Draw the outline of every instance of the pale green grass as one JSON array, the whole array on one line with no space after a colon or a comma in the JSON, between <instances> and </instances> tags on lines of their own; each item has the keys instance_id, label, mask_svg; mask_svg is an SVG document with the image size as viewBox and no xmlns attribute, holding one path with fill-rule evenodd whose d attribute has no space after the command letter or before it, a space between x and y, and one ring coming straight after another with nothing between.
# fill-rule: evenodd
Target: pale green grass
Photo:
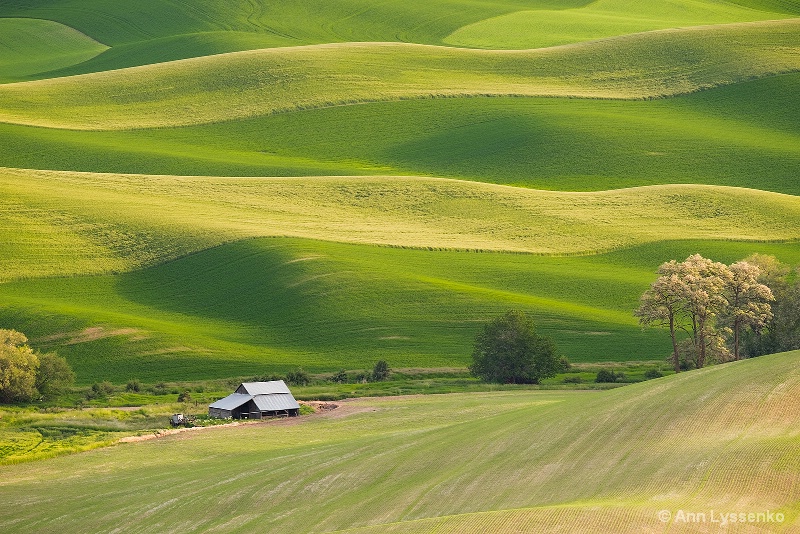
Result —
<instances>
[{"instance_id":1,"label":"pale green grass","mask_svg":"<svg viewBox=\"0 0 800 534\"><path fill-rule=\"evenodd\" d=\"M324 107L359 102L442 96L492 95L563 96L607 98L647 98L675 95L777 73L800 70L800 19L653 32L575 45L530 51L487 51L386 43L351 43L241 52L79 76L0 86L0 121L60 128L93 129L120 129L197 124L255 116L313 107Z\"/></svg>"},{"instance_id":2,"label":"pale green grass","mask_svg":"<svg viewBox=\"0 0 800 534\"><path fill-rule=\"evenodd\" d=\"M787 18L793 15L758 10L739 6L723 1L699 2L695 0L663 0L656 2L643 2L636 0L597 0L586 5L569 9L520 11L491 18L460 28L444 39L445 43L457 46L496 49L526 49L547 47L660 29Z\"/></svg>"},{"instance_id":3,"label":"pale green grass","mask_svg":"<svg viewBox=\"0 0 800 534\"><path fill-rule=\"evenodd\" d=\"M643 532L697 532L697 524L662 524L656 514L661 510L757 512L769 510L786 514L785 523L767 525L769 532L796 530L800 489L797 418L800 414L800 377L794 352L714 367L605 392L503 392L351 401L329 415L297 421L207 430L27 464L0 467L0 488L6 505L0 528L48 533L131 531L233 532L276 531L305 533L355 530L359 532Z\"/></svg>"},{"instance_id":4,"label":"pale green grass","mask_svg":"<svg viewBox=\"0 0 800 534\"><path fill-rule=\"evenodd\" d=\"M67 26L47 20L0 18L0 83L23 80L31 76L49 71L63 68L83 62L105 51L108 47Z\"/></svg>"},{"instance_id":5,"label":"pale green grass","mask_svg":"<svg viewBox=\"0 0 800 534\"><path fill-rule=\"evenodd\" d=\"M3 196L0 280L38 276L98 273L125 270L163 261L227 241L256 236L291 236L335 241L411 247L509 251L548 254L586 254L650 242L679 239L705 239L767 241L800 239L800 197L736 188L691 185L657 186L591 193L551 192L452 180L410 177L224 178L117 175L5 169L0 172L0 190ZM48 254L47 250L67 241L75 246L57 255Z\"/></svg>"},{"instance_id":6,"label":"pale green grass","mask_svg":"<svg viewBox=\"0 0 800 534\"><path fill-rule=\"evenodd\" d=\"M4 147L1 164L8 167L56 168L73 170L162 174L246 175L417 174L457 177L547 189L594 190L660 183L714 183L796 193L797 146L792 84L769 83L767 79L694 95L685 99L668 99L658 102L612 102L516 99L397 102L372 106L347 106L221 123L185 130L163 129L129 132L76 132L4 125L0 146ZM170 31L189 31L182 24L197 24L197 35L215 41L227 32L204 22L199 11L162 21L151 29L158 36L149 42L154 49L169 49ZM755 9L791 11L790 6L776 2L752 3ZM257 41L276 34L238 32L232 32L255 46ZM136 17L152 9L174 9L157 2L142 6ZM228 7L219 5L204 14L214 19ZM118 7L97 3L93 16ZM170 114L170 120L206 120ZM179 104L177 94L174 101L155 104L156 108ZM42 113L48 113L49 102L40 102ZM630 37L612 40L627 46ZM232 114L248 111L246 102ZM37 6L55 13L59 8ZM164 59L154 52L153 60Z\"/></svg>"},{"instance_id":7,"label":"pale green grass","mask_svg":"<svg viewBox=\"0 0 800 534\"><path fill-rule=\"evenodd\" d=\"M0 124L0 166L94 172L223 176L417 175L457 178L551 190L596 191L646 185L685 183L737 186L800 195L800 108L794 105L800 97L800 73L766 78L668 99L641 101L498 97L408 100L326 108L196 126L126 131L78 131Z\"/></svg>"}]
</instances>

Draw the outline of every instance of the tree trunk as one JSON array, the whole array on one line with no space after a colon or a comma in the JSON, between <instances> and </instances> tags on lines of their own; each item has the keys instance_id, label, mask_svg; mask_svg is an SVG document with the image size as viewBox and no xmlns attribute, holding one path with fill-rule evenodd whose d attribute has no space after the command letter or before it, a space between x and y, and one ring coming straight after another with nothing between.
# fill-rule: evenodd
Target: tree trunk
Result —
<instances>
[{"instance_id":1,"label":"tree trunk","mask_svg":"<svg viewBox=\"0 0 800 534\"><path fill-rule=\"evenodd\" d=\"M675 373L680 373L680 367L678 349L675 336L674 314L670 313L669 320L669 324L670 332L673 348L673 361Z\"/></svg>"}]
</instances>

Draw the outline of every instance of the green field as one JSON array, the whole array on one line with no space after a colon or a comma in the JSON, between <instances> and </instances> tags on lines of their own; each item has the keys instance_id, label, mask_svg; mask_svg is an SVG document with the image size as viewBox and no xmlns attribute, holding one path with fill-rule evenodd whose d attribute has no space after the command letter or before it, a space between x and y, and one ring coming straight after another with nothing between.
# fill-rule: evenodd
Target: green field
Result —
<instances>
[{"instance_id":1,"label":"green field","mask_svg":"<svg viewBox=\"0 0 800 534\"><path fill-rule=\"evenodd\" d=\"M0 124L0 162L7 167L72 170L90 172L247 176L356 175L392 174L444 176L554 190L600 190L656 184L695 183L738 186L794 194L800 193L800 115L794 103L800 96L800 76L792 73L672 99L641 102L564 99L480 98L406 101L335 107L199 126L128 131L68 131Z\"/></svg>"},{"instance_id":2,"label":"green field","mask_svg":"<svg viewBox=\"0 0 800 534\"><path fill-rule=\"evenodd\" d=\"M29 464L3 466L0 490L7 508L0 518L0 529L44 532L179 531L392 532L526 532L530 531L635 532L698 532L698 525L676 521L678 511L710 514L764 512L783 515L783 522L737 525L731 531L792 532L798 528L798 428L800 380L796 364L799 353L787 353L710 368L604 392L527 391L369 399L348 402L333 412L295 423L287 421L194 432L141 443L130 444ZM660 510L672 511L673 523L667 526L657 518Z\"/></svg>"},{"instance_id":3,"label":"green field","mask_svg":"<svg viewBox=\"0 0 800 534\"><path fill-rule=\"evenodd\" d=\"M131 274L22 281L0 285L1 320L27 333L41 349L55 349L70 360L83 384L106 380L121 384L134 377L152 383L170 377L193 381L226 376L250 376L291 370L299 365L314 373L370 368L377 359L386 359L397 367L467 367L472 343L482 323L511 307L530 311L542 332L553 336L562 352L575 362L657 360L669 352L667 335L657 330L642 331L631 314L663 253L684 257L695 250L729 263L755 251L775 255L787 262L800 263L797 243L767 244L684 241L652 244L601 255L580 257L555 257L520 254L426 251L281 238L267 238L233 243Z\"/></svg>"},{"instance_id":4,"label":"green field","mask_svg":"<svg viewBox=\"0 0 800 534\"><path fill-rule=\"evenodd\" d=\"M34 349L63 355L77 373L77 386L54 401L0 409L0 532L348 532L353 533L664 532L800 532L800 377L797 350L626 385L592 383L598 369L624 370L630 383L661 367L671 348L666 331L640 328L633 312L662 262L699 253L727 264L761 252L796 268L800 257L800 2L792 0L274 0L0 0L0 327L24 331ZM294 390L303 399L456 392L451 394L347 399L335 410L290 420L194 431L139 443L114 443L121 436L158 431L168 413L200 411L244 379L287 373L301 367L314 376L311 384ZM467 374L474 338L486 322L512 308L526 311L576 367L538 386L480 384ZM680 513L774 513L783 521L731 525L681 522ZM381 358L396 371L389 382L356 383ZM342 369L352 381L334 384L326 378ZM109 396L86 396L101 381ZM175 399L190 390L195 406Z\"/></svg>"},{"instance_id":5,"label":"green field","mask_svg":"<svg viewBox=\"0 0 800 534\"><path fill-rule=\"evenodd\" d=\"M800 234L800 116L794 104L800 96L800 5L786 1L673 0L653 6L623 0L370 2L179 2L148 0L131 9L114 1L0 2L1 46L10 51L0 62L0 88L0 321L28 333L37 349L59 351L78 371L79 384L97 381L209 379L288 370L300 364L315 372L365 368L380 356L407 367L464 367L480 323L512 306L528 310L570 359L586 362L662 359L668 351L662 331L640 331L631 313L661 262L699 252L730 262L760 251L797 265Z\"/></svg>"},{"instance_id":6,"label":"green field","mask_svg":"<svg viewBox=\"0 0 800 534\"><path fill-rule=\"evenodd\" d=\"M126 129L198 124L330 106L398 99L489 95L548 96L636 99L672 96L800 69L800 20L785 20L650 32L570 46L522 51L486 51L401 43L344 43L245 51L69 77L0 85L0 122L69 129Z\"/></svg>"}]
</instances>

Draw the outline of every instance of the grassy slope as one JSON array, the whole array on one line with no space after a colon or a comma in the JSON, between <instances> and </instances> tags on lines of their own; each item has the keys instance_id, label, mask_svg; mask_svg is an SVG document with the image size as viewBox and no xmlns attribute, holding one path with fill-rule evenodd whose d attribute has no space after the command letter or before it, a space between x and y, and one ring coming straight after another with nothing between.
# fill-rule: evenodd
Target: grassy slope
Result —
<instances>
[{"instance_id":1,"label":"grassy slope","mask_svg":"<svg viewBox=\"0 0 800 534\"><path fill-rule=\"evenodd\" d=\"M783 512L787 519L784 524L757 525L773 532L797 528L800 493L797 419L800 414L800 375L795 364L799 353L787 353L711 368L605 392L527 392L437 396L355 401L353 414L346 417L320 417L293 425L273 424L206 431L53 459L42 463L2 467L0 490L8 507L0 520L2 528L43 532L109 532L123 525L131 531L254 531L317 532L364 527L356 532L507 532L511 531L660 532L666 527L656 517L658 510L710 512ZM697 524L673 524L669 532L697 532Z\"/></svg>"},{"instance_id":2,"label":"grassy slope","mask_svg":"<svg viewBox=\"0 0 800 534\"><path fill-rule=\"evenodd\" d=\"M796 120L782 112L793 102L795 74L666 102L579 102L514 99L391 103L269 116L271 112L352 102L449 94L530 94L635 97L675 94L797 69L798 21L787 21L656 32L549 50L507 53L389 44L348 44L239 53L84 76L0 86L0 117L25 124L110 129L204 123L255 116L248 120L176 129L123 132L73 132L4 125L6 153L13 165L47 166L59 157L124 170L149 165L175 173L230 174L364 174L424 172L554 188L590 189L669 181L731 183L794 193L797 163ZM117 277L21 282L4 286L6 320L43 334L61 334L42 345L62 348L81 369L84 382L103 377L124 380L139 370L161 378L188 366L213 376L241 374L242 365L284 368L299 362L316 369L367 365L374 359L375 333L383 329L410 333L379 336L405 364L462 365L477 321L512 303L535 311L573 357L580 359L630 358L662 351L656 333L640 334L628 312L663 255L624 282L598 257L594 276L582 274L589 260L493 256L474 268L460 256L291 241L287 262L318 253L298 250L333 247L335 260L298 262L308 270L274 277L259 270L266 263L281 272L281 257L252 241L220 248L158 268ZM742 190L670 187L578 195L536 192L426 179L363 178L278 180L82 175L5 170L1 179L4 198L1 280L54 275L118 272L145 266L246 236L285 235L362 243L560 253L590 252L678 238L775 240L798 238L797 198ZM415 11L392 1L376 5L352 2L330 5L309 19L307 4L293 3L281 16L244 12L241 4L145 2L123 16L114 2L39 4L28 9L0 4L3 15L52 16L116 47L77 68L92 70L244 48L361 39L436 43L463 24L519 9L517 3L476 3L457 11L450 2L428 2ZM438 132L405 127L393 136L374 129L374 114L388 115L397 123L441 124ZM304 133L325 123L357 130L333 142L334 128L308 143ZM727 244L723 252L762 250L792 256L792 246ZM334 280L364 292L350 306ZM306 316L314 319L318 336L309 336L294 326ZM781 96L768 106L752 103L765 89ZM252 287L272 288L279 296L276 310L257 307L275 295ZM238 283L221 293L213 289L221 273ZM393 305L377 316L373 307L377 294ZM533 268L547 285L520 281ZM439 322L442 316L459 317L459 331ZM394 267L422 253L411 272ZM360 270L359 256L373 256L372 271ZM712 3L734 18L744 13L718 3ZM770 179L756 184L751 176L766 169ZM284 137L287 130L298 136L264 144L259 139ZM529 138L546 138L531 155ZM553 273L563 268L571 274L567 283ZM253 305L245 312L230 295ZM503 137L500 145L484 146L486 139ZM587 333L603 332L602 341L588 340ZM153 287L170 292L170 306ZM107 330L79 332L102 322ZM247 267L240 272L226 271L227 264Z\"/></svg>"},{"instance_id":3,"label":"grassy slope","mask_svg":"<svg viewBox=\"0 0 800 534\"><path fill-rule=\"evenodd\" d=\"M366 0L346 0L333 3L322 0L264 2L201 0L189 4L160 0L138 1L135 11L111 0L95 0L90 4L76 0L63 2L0 2L0 12L5 16L50 19L74 27L113 47L96 58L43 76L78 74L249 49L351 41L393 41L438 44L448 43L480 47L531 47L570 42L660 28L781 18L800 13L800 9L791 2L768 2L748 0L738 2L673 0L643 9L635 3L612 0L599 3L586 0L505 0L501 1L427 0L393 0L377 3ZM524 22L536 17L535 32L531 33Z\"/></svg>"},{"instance_id":4,"label":"grassy slope","mask_svg":"<svg viewBox=\"0 0 800 534\"><path fill-rule=\"evenodd\" d=\"M617 262L617 255L577 258L419 251L300 241L244 241L196 254L162 266L118 277L81 277L2 284L3 324L27 332L41 349L56 349L72 361L82 381L142 379L156 380L171 376L205 378L290 369L299 364L316 371L366 367L378 356L388 357L395 366L465 366L478 323L508 307L522 307L535 313L543 329L555 336L566 354L577 361L657 359L666 351L663 332L641 333L630 313L660 262L699 251L730 263L758 250L797 264L796 244L691 243L676 248L660 242L690 238L767 240L800 238L800 205L796 197L752 190L694 186L667 186L594 193L558 193L431 178L204 178L105 175L7 170L3 172L3 279L123 271L154 264L242 237L290 235L320 239L424 248L463 248L563 253L588 252L648 243L647 262L630 269L624 265L643 251ZM80 332L101 325L101 332Z\"/></svg>"},{"instance_id":5,"label":"grassy slope","mask_svg":"<svg viewBox=\"0 0 800 534\"><path fill-rule=\"evenodd\" d=\"M800 197L746 189L688 185L661 186L588 193L550 192L454 180L406 177L233 178L109 175L5 169L0 174L0 189L6 201L0 208L5 223L0 229L0 279L112 272L150 265L231 240L262 236L291 236L336 241L412 247L509 251L551 254L587 254L645 243L681 239L707 239L760 241L793 240L800 238ZM52 252L64 239L77 246Z\"/></svg>"},{"instance_id":6,"label":"grassy slope","mask_svg":"<svg viewBox=\"0 0 800 534\"><path fill-rule=\"evenodd\" d=\"M653 244L597 256L556 258L528 255L409 250L292 239L260 239L222 246L153 268L124 275L35 280L0 285L0 322L26 332L38 349L55 350L69 359L83 384L107 379L119 384L133 377L152 382L167 378L202 379L288 371L299 365L313 372L368 368L378 359L385 358L395 367L465 367L469 362L471 344L481 324L511 307L530 311L542 332L554 337L563 353L574 361L618 361L662 359L668 352L668 337L664 331L640 330L632 313L640 295L654 278L655 267L666 257L685 257L696 251L729 264L756 251L775 255L787 262L800 263L798 244L764 244L685 241Z\"/></svg>"},{"instance_id":7,"label":"grassy slope","mask_svg":"<svg viewBox=\"0 0 800 534\"><path fill-rule=\"evenodd\" d=\"M789 74L715 89L672 99L642 102L504 98L421 100L336 107L199 126L119 132L68 131L0 124L0 164L9 167L185 175L274 176L353 174L424 174L558 190L599 190L659 183L702 183L739 186L795 194L800 193L800 113L794 104L800 96L800 74Z\"/></svg>"},{"instance_id":8,"label":"grassy slope","mask_svg":"<svg viewBox=\"0 0 800 534\"><path fill-rule=\"evenodd\" d=\"M332 2L323 0L252 2L245 0L198 0L191 3L157 0L138 1L135 9L111 0L95 0L89 4L80 0L70 0L63 2L43 2L26 1L0 2L0 12L3 16L30 17L54 20L78 29L113 48L95 59L57 73L62 75L99 71L234 51L269 47L355 41L395 41L440 44L443 38L463 25L517 10L542 8L557 9L585 5L589 0L504 0L500 1L428 0L394 0L376 3L370 0L347 0Z\"/></svg>"},{"instance_id":9,"label":"grassy slope","mask_svg":"<svg viewBox=\"0 0 800 534\"><path fill-rule=\"evenodd\" d=\"M800 46L800 20L791 20L645 33L577 45L530 51L482 51L392 43L352 43L242 52L80 76L0 86L0 121L61 128L94 129L121 129L208 123L299 109L367 101L392 100L443 95L529 95L640 98L674 95L800 68L797 51Z\"/></svg>"},{"instance_id":10,"label":"grassy slope","mask_svg":"<svg viewBox=\"0 0 800 534\"><path fill-rule=\"evenodd\" d=\"M524 10L483 20L460 28L444 39L445 43L456 46L498 49L524 49L548 47L621 35L669 28L784 18L793 15L758 10L721 1L715 2L698 2L694 0L673 0L645 3L635 0L599 0L577 8L557 10Z\"/></svg>"},{"instance_id":11,"label":"grassy slope","mask_svg":"<svg viewBox=\"0 0 800 534\"><path fill-rule=\"evenodd\" d=\"M71 28L52 21L29 19L0 19L0 83L23 80L41 73L62 68L83 62L105 51L108 47Z\"/></svg>"}]
</instances>

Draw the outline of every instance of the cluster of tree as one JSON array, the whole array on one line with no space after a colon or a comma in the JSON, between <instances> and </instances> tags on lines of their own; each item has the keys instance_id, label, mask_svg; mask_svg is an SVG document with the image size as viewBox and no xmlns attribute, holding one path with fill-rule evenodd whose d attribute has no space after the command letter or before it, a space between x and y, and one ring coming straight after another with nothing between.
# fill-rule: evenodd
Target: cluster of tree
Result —
<instances>
[{"instance_id":1,"label":"cluster of tree","mask_svg":"<svg viewBox=\"0 0 800 534\"><path fill-rule=\"evenodd\" d=\"M537 384L543 379L555 376L558 372L566 370L570 363L564 358L559 357L553 339L536 334L533 320L523 312L512 310L488 323L476 338L473 353L473 362L469 368L472 375L488 382L503 383Z\"/></svg>"},{"instance_id":2,"label":"cluster of tree","mask_svg":"<svg viewBox=\"0 0 800 534\"><path fill-rule=\"evenodd\" d=\"M385 381L389 379L391 374L391 369L386 360L378 360L374 365L372 370L367 370L355 373L351 375L344 369L339 370L328 378L328 381L342 384L351 382L360 383Z\"/></svg>"},{"instance_id":3,"label":"cluster of tree","mask_svg":"<svg viewBox=\"0 0 800 534\"><path fill-rule=\"evenodd\" d=\"M671 358L676 373L688 368L701 368L709 362L722 362L765 353L793 349L798 340L797 315L800 293L800 287L788 281L789 269L770 256L754 255L729 266L694 254L681 263L674 260L662 264L658 270L658 278L642 296L639 307L635 312L642 325L666 327L669 331L673 350ZM681 332L688 334L681 340Z\"/></svg>"},{"instance_id":4,"label":"cluster of tree","mask_svg":"<svg viewBox=\"0 0 800 534\"><path fill-rule=\"evenodd\" d=\"M744 356L751 357L800 349L800 267L793 273L789 266L780 262L774 256L755 254L745 260L760 267L759 281L770 288L775 299L772 305L772 316L761 329L745 331L742 341Z\"/></svg>"},{"instance_id":5,"label":"cluster of tree","mask_svg":"<svg viewBox=\"0 0 800 534\"><path fill-rule=\"evenodd\" d=\"M54 397L60 394L74 383L74 374L66 360L51 353L38 354L26 344L28 340L24 334L13 330L0 329L0 402L6 403L31 401L37 399Z\"/></svg>"}]
</instances>

